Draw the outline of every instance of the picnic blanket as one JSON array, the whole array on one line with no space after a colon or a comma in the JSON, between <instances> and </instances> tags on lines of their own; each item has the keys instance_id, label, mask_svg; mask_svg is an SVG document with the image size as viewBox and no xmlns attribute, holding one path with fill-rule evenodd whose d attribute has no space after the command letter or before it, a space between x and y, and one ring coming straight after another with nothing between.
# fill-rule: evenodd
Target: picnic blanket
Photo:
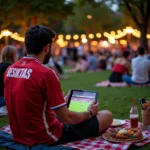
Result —
<instances>
[{"instance_id":1,"label":"picnic blanket","mask_svg":"<svg viewBox=\"0 0 150 150\"><path fill-rule=\"evenodd\" d=\"M127 83L123 82L119 82L117 83L116 81L116 83L108 81L108 80L104 81L103 81L96 84L97 87L110 87L108 86L117 87L123 87L128 86Z\"/></svg>"},{"instance_id":2,"label":"picnic blanket","mask_svg":"<svg viewBox=\"0 0 150 150\"><path fill-rule=\"evenodd\" d=\"M76 149L64 146L50 146L42 144L36 145L37 146L32 146L32 147L17 143L12 140L12 134L9 133L2 130L0 130L0 147L3 147L16 150L74 150Z\"/></svg>"},{"instance_id":3,"label":"picnic blanket","mask_svg":"<svg viewBox=\"0 0 150 150\"><path fill-rule=\"evenodd\" d=\"M150 131L145 130L145 131L142 132L145 133L147 137L145 140L138 143L129 143L131 142L123 143L112 143L105 140L100 136L87 139L86 139L79 141L67 143L62 145L63 146L65 146L78 149L83 150L93 150L91 149L98 150L126 150L133 144L139 147L144 145L148 143L150 143ZM2 130L6 132L11 134L11 131L9 125L4 127L0 130ZM130 121L128 120L124 121L127 122L122 126L125 127L130 127ZM139 125L140 127L140 122Z\"/></svg>"},{"instance_id":4,"label":"picnic blanket","mask_svg":"<svg viewBox=\"0 0 150 150\"><path fill-rule=\"evenodd\" d=\"M95 84L96 87L124 87L128 86L135 87L143 87L150 86L150 84L144 84L140 85L138 84L128 85L127 83L123 82L111 82L108 80L106 80Z\"/></svg>"}]
</instances>

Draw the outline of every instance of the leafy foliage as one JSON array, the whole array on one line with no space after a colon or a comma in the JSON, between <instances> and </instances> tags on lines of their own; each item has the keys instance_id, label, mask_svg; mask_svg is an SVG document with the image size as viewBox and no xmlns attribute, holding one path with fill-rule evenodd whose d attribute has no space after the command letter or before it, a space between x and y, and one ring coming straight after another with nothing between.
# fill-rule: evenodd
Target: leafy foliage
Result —
<instances>
[{"instance_id":1,"label":"leafy foliage","mask_svg":"<svg viewBox=\"0 0 150 150\"><path fill-rule=\"evenodd\" d=\"M98 6L94 7L89 3L87 3L82 6L78 7L77 6L74 10L74 15L68 17L66 23L67 26L74 26L79 29L83 30L89 33L89 32L96 33L94 32L99 32L108 31L112 29L111 27L113 26L113 30L115 26L112 25L117 22L118 26L116 24L116 29L119 25L119 16L116 15L107 5L103 4L98 4L96 5ZM93 18L89 19L87 18L88 14L89 15Z\"/></svg>"}]
</instances>

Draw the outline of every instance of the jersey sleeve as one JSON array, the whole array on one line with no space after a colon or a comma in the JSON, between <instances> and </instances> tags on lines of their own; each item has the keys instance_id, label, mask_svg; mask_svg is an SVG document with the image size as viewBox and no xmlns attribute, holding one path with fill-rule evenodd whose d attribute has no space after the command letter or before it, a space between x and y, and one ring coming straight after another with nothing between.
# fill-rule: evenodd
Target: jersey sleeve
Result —
<instances>
[{"instance_id":1,"label":"jersey sleeve","mask_svg":"<svg viewBox=\"0 0 150 150\"><path fill-rule=\"evenodd\" d=\"M49 108L52 109L52 110L63 106L67 104L66 103L63 96L63 92L62 92L60 83L58 78L54 72L53 71L49 69L49 70L46 75L45 83L46 87L45 88L46 100L49 105Z\"/></svg>"}]
</instances>

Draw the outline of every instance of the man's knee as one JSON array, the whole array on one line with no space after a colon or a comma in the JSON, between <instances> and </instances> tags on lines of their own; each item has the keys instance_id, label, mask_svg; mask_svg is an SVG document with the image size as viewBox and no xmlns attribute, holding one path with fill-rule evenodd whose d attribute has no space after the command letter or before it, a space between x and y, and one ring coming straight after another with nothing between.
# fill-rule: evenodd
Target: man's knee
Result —
<instances>
[{"instance_id":1,"label":"man's knee","mask_svg":"<svg viewBox=\"0 0 150 150\"><path fill-rule=\"evenodd\" d=\"M99 122L99 131L102 132L109 128L111 125L113 121L113 116L111 112L107 110L102 110L104 111L100 111L97 116L97 118Z\"/></svg>"}]
</instances>

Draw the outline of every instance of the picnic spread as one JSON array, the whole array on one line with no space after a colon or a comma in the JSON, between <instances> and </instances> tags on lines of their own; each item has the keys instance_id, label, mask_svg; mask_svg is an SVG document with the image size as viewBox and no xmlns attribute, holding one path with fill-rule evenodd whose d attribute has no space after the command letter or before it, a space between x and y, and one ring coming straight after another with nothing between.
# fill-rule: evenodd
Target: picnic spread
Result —
<instances>
[{"instance_id":1,"label":"picnic spread","mask_svg":"<svg viewBox=\"0 0 150 150\"><path fill-rule=\"evenodd\" d=\"M81 150L92 150L90 149L99 150L127 150L132 144L138 147L144 146L145 145L149 143L150 143L150 130L142 130L141 127L141 123L138 123L138 127L139 127L141 131L144 136L144 138L135 143L131 141L119 142L110 142L102 137L102 135L100 135L100 136L87 139L86 139L79 141L71 142L69 143L63 144L60 146L64 146ZM119 126L119 120L118 123L118 127L115 129L130 128L130 120L123 120L123 124L121 121L121 126ZM10 126L8 125L1 128L1 130L6 132L10 134L11 134ZM108 129L108 132L110 129L114 129L113 125L112 128ZM117 121L116 124L117 126Z\"/></svg>"}]
</instances>

